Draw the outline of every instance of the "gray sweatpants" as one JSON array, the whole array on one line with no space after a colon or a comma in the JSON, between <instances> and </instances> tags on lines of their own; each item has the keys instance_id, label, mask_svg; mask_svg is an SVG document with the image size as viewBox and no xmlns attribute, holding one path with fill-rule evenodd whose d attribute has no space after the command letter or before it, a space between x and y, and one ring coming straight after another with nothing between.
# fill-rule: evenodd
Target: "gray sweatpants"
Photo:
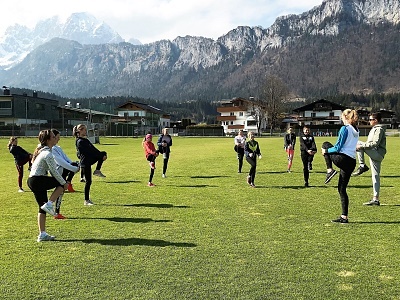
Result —
<instances>
[{"instance_id":1,"label":"gray sweatpants","mask_svg":"<svg viewBox=\"0 0 400 300\"><path fill-rule=\"evenodd\" d=\"M383 158L375 149L371 148L369 149L361 149L357 150L357 155L359 163L361 166L365 165L365 161L364 156L366 153L369 157L370 166L372 178L373 192L373 196L379 199L380 187L380 175L381 165Z\"/></svg>"}]
</instances>

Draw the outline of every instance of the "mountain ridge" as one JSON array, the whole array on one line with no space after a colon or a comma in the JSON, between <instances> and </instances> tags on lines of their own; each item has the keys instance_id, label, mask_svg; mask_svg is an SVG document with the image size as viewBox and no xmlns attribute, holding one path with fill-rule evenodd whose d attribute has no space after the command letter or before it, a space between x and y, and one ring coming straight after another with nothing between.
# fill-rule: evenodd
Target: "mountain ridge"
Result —
<instances>
[{"instance_id":1,"label":"mountain ridge","mask_svg":"<svg viewBox=\"0 0 400 300\"><path fill-rule=\"evenodd\" d=\"M286 83L293 94L303 96L328 93L372 91L376 92L399 91L400 87L393 79L399 74L400 63L396 59L399 48L394 42L399 39L399 22L400 0L326 0L321 5L301 14L277 18L270 28L240 26L215 40L203 37L188 36L141 45L134 45L123 42L116 44L84 45L61 39L53 39L30 53L21 63L0 75L1 80L7 79L6 85L21 86L58 93L63 96L78 97L128 95L160 99L213 99L255 95L264 77L269 74L278 75ZM373 48L376 55L384 55L381 65L374 55L369 55L366 46ZM340 77L329 72L336 69ZM364 60L357 56L359 52L363 53ZM372 75L368 66L374 66ZM351 60L346 58L342 53L347 53ZM343 76L349 79L343 83ZM384 49L389 44L390 50Z\"/></svg>"}]
</instances>

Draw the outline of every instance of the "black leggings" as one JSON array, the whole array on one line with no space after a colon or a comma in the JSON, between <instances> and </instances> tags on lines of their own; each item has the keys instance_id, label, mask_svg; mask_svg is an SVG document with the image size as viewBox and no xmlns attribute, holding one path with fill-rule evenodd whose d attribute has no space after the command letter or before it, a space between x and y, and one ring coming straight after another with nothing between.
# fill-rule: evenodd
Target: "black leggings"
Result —
<instances>
[{"instance_id":1,"label":"black leggings","mask_svg":"<svg viewBox=\"0 0 400 300\"><path fill-rule=\"evenodd\" d=\"M239 147L236 149L238 149L237 153L238 163L238 171L241 172L243 164L244 150L244 149Z\"/></svg>"},{"instance_id":2,"label":"black leggings","mask_svg":"<svg viewBox=\"0 0 400 300\"><path fill-rule=\"evenodd\" d=\"M254 183L256 172L256 156L257 155L253 154L254 155L254 159L246 156L246 161L249 163L251 167L248 176L250 177L250 181L253 185Z\"/></svg>"},{"instance_id":3,"label":"black leggings","mask_svg":"<svg viewBox=\"0 0 400 300\"><path fill-rule=\"evenodd\" d=\"M24 168L23 166L27 163L29 163L29 169L32 165L30 157L27 157L27 158L21 161L18 161L18 163L16 163L16 168L18 172L18 182L19 188L23 189L22 188L22 183L24 172Z\"/></svg>"},{"instance_id":4,"label":"black leggings","mask_svg":"<svg viewBox=\"0 0 400 300\"><path fill-rule=\"evenodd\" d=\"M329 154L325 154L324 156L327 168L332 168L332 163L336 165L336 166L340 168L340 173L338 183L338 190L340 197L342 208L342 215L347 216L348 212L349 200L347 192L347 188L351 175L354 170L356 166L356 159L350 157L342 153L333 153ZM323 149L328 149L334 146L329 142L324 142L322 146Z\"/></svg>"},{"instance_id":5,"label":"black leggings","mask_svg":"<svg viewBox=\"0 0 400 300\"><path fill-rule=\"evenodd\" d=\"M64 169L62 175L62 176L66 181L70 183L72 180L75 174L75 173L65 168ZM79 166L78 165L76 162L72 162L71 165L75 166Z\"/></svg>"},{"instance_id":6,"label":"black leggings","mask_svg":"<svg viewBox=\"0 0 400 300\"><path fill-rule=\"evenodd\" d=\"M303 164L303 174L305 183L308 183L309 179L309 164L313 163L314 155L310 155L307 151L301 151L301 157Z\"/></svg>"},{"instance_id":7,"label":"black leggings","mask_svg":"<svg viewBox=\"0 0 400 300\"><path fill-rule=\"evenodd\" d=\"M154 168L150 168L149 182L151 183L154 175L155 163L155 161L156 157L154 155L150 154L149 156L148 154L147 161L152 162L154 162ZM164 172L163 174L165 174Z\"/></svg>"},{"instance_id":8,"label":"black leggings","mask_svg":"<svg viewBox=\"0 0 400 300\"><path fill-rule=\"evenodd\" d=\"M90 190L92 182L92 170L91 165L85 165L83 168L84 176L86 181L84 191L85 196L85 200L90 200ZM96 170L100 170L104 161L102 156L99 160L94 162L93 164L95 164L97 161Z\"/></svg>"},{"instance_id":9,"label":"black leggings","mask_svg":"<svg viewBox=\"0 0 400 300\"><path fill-rule=\"evenodd\" d=\"M63 186L53 177L49 176L32 176L34 177L29 177L27 181L28 186L32 191L35 197L37 203L39 207L39 213L46 214L46 212L40 208L43 205L48 201L47 191L51 189L56 188L59 186Z\"/></svg>"}]
</instances>

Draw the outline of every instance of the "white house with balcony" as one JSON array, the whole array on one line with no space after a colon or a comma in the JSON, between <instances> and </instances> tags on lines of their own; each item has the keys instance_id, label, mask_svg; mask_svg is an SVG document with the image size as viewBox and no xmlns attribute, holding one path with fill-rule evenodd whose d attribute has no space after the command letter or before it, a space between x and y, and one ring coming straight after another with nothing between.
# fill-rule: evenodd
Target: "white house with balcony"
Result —
<instances>
[{"instance_id":1,"label":"white house with balcony","mask_svg":"<svg viewBox=\"0 0 400 300\"><path fill-rule=\"evenodd\" d=\"M157 133L161 132L162 128L170 127L170 115L164 112L160 109L150 105L133 101L129 101L116 108L118 116L118 119L113 122L128 124L133 125L137 133L144 133L148 132Z\"/></svg>"},{"instance_id":2,"label":"white house with balcony","mask_svg":"<svg viewBox=\"0 0 400 300\"><path fill-rule=\"evenodd\" d=\"M298 108L292 110L298 114L298 122L300 126L311 125L328 125L326 124L335 125L341 125L341 117L342 111L347 108L337 103L335 103L322 99Z\"/></svg>"},{"instance_id":3,"label":"white house with balcony","mask_svg":"<svg viewBox=\"0 0 400 300\"><path fill-rule=\"evenodd\" d=\"M220 105L217 109L217 112L221 114L216 119L221 122L225 134L235 134L240 130L257 132L257 121L253 115L252 116L252 111L255 104L254 100L249 100L242 98L235 98L231 100L220 101ZM261 129L265 129L267 121L263 120L261 125Z\"/></svg>"}]
</instances>

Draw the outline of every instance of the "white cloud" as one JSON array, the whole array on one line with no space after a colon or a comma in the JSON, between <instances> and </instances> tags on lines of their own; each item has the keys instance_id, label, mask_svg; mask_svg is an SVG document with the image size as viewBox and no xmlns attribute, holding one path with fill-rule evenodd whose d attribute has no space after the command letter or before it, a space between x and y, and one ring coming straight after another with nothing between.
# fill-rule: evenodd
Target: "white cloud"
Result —
<instances>
[{"instance_id":1,"label":"white cloud","mask_svg":"<svg viewBox=\"0 0 400 300\"><path fill-rule=\"evenodd\" d=\"M20 0L3 10L0 25L0 37L7 27L16 23L33 28L38 21L58 15L64 19L74 12L87 12L110 25L114 29L125 39L136 38L145 43L165 39L173 39L179 36L191 35L196 36L202 36L215 39L238 26L261 26L268 29L278 16L289 14L299 14L309 10L322 3L322 0L287 0L283 1L269 0L147 0L71 0L65 1L43 0Z\"/></svg>"}]
</instances>

